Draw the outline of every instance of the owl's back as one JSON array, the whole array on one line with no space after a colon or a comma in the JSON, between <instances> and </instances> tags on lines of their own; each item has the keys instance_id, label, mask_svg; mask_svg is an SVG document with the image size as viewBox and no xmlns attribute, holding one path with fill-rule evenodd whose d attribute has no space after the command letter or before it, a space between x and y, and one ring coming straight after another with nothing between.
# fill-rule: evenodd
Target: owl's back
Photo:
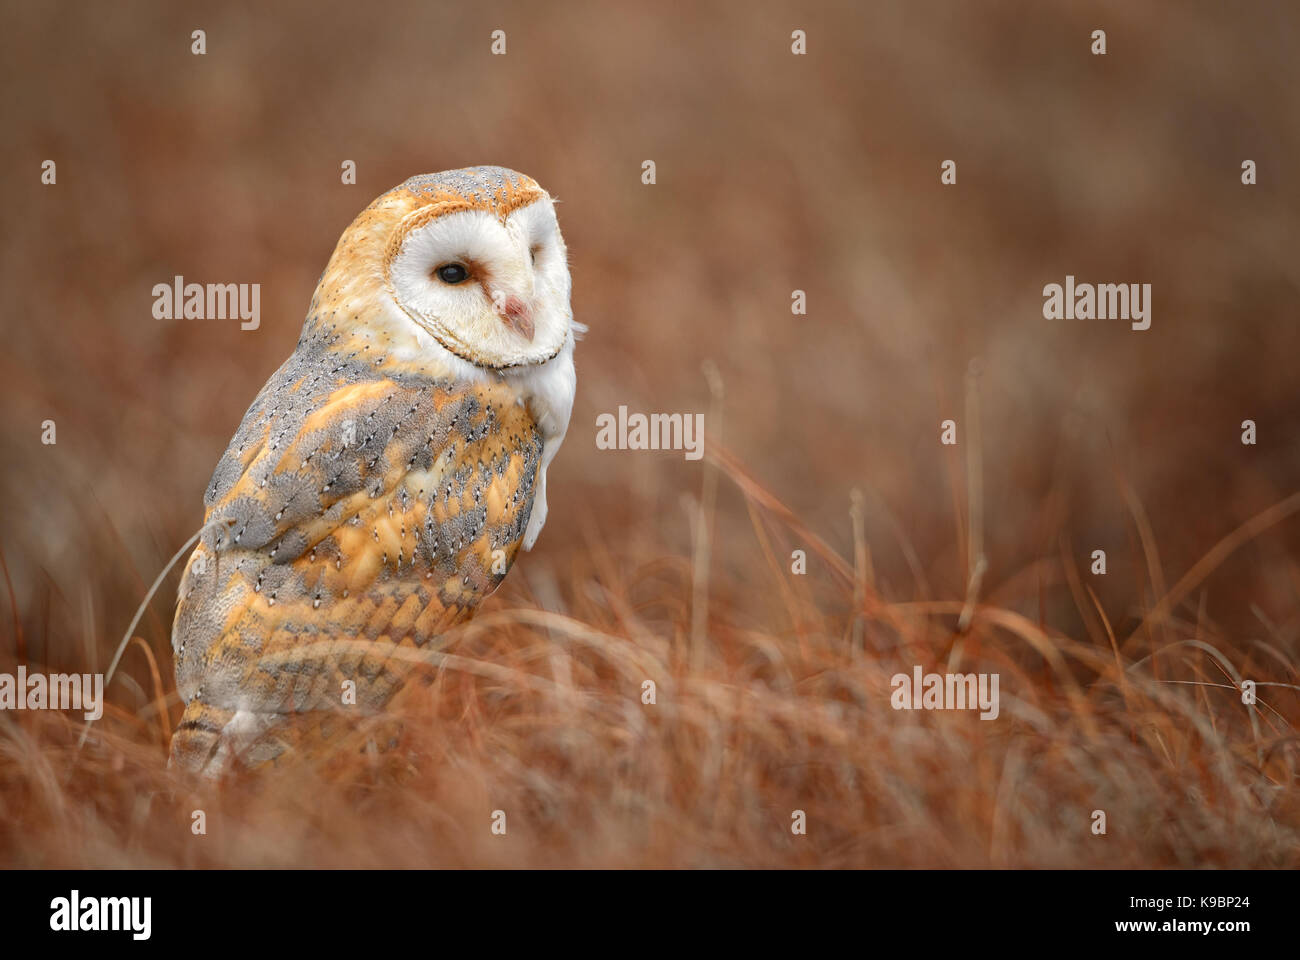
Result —
<instances>
[{"instance_id":1,"label":"owl's back","mask_svg":"<svg viewBox=\"0 0 1300 960\"><path fill-rule=\"evenodd\" d=\"M529 519L543 442L536 423L507 382L464 385L391 364L347 343L329 326L310 332L257 396L213 474L205 496L209 526L185 569L173 631L179 691L188 705L172 743L172 761L188 769L218 773L235 760L254 767L304 749L304 735L314 742L350 715L382 712L417 667L411 654L472 613L512 565Z\"/></svg>"}]
</instances>

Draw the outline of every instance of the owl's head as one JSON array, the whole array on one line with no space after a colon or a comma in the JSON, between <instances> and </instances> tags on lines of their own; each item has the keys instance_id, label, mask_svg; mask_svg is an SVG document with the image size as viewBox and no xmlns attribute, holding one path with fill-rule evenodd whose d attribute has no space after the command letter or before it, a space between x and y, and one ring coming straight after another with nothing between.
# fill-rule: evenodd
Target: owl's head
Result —
<instances>
[{"instance_id":1,"label":"owl's head","mask_svg":"<svg viewBox=\"0 0 1300 960\"><path fill-rule=\"evenodd\" d=\"M531 178L501 167L475 167L414 177L377 199L344 233L318 288L318 298L357 315L377 300L388 322L411 324L456 356L481 368L503 369L541 364L556 356L571 336L570 275L552 198Z\"/></svg>"}]
</instances>

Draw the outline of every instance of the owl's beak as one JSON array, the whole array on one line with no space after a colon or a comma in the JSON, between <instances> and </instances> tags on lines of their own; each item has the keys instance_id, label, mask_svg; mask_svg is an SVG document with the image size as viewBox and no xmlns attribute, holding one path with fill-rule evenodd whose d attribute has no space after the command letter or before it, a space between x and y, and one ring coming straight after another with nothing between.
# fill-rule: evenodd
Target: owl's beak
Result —
<instances>
[{"instance_id":1,"label":"owl's beak","mask_svg":"<svg viewBox=\"0 0 1300 960\"><path fill-rule=\"evenodd\" d=\"M535 327L531 309L526 303L517 296L511 295L505 299L502 309L502 317L507 326L515 332L530 342L534 339Z\"/></svg>"}]
</instances>

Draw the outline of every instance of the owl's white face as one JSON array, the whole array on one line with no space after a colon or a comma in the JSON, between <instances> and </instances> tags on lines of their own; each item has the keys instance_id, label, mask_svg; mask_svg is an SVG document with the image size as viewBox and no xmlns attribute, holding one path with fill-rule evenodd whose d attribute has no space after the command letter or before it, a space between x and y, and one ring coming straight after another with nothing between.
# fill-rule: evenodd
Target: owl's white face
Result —
<instances>
[{"instance_id":1,"label":"owl's white face","mask_svg":"<svg viewBox=\"0 0 1300 960\"><path fill-rule=\"evenodd\" d=\"M385 259L385 281L390 296L403 313L452 353L481 367L501 368L540 364L558 355L569 336L572 317L570 302L571 283L566 252L551 198L544 196L515 210L502 220L485 210L429 206L411 213L397 226Z\"/></svg>"}]
</instances>

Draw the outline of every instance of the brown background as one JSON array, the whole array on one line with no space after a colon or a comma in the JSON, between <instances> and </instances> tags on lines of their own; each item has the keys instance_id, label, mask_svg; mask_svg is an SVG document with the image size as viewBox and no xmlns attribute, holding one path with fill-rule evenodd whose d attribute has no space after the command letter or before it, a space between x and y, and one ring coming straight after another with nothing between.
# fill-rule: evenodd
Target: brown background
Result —
<instances>
[{"instance_id":1,"label":"brown background","mask_svg":"<svg viewBox=\"0 0 1300 960\"><path fill-rule=\"evenodd\" d=\"M554 469L551 522L531 564L550 563L577 547L575 516L586 514L612 546L689 536L675 490L696 488L699 468L676 455L596 451L594 417L605 410L705 411L701 360L714 359L726 380L724 440L813 528L846 550L848 489L874 490L867 522L876 565L902 596L913 588L882 511L893 512L940 589L963 591L949 475L960 464L937 445L940 419L963 419L963 373L979 357L990 586L1004 581L1069 530L1076 548L1109 547L1114 614L1135 603L1143 562L1127 548L1128 515L1115 480L1125 476L1145 505L1165 563L1177 574L1223 533L1296 486L1297 229L1294 166L1300 93L1293 60L1299 15L1289 4L1109 4L1048 10L1041 4L523 4L474 9L303 4L212 8L128 3L8 5L4 35L4 296L3 547L26 622L67 615L79 625L84 597L110 634L124 628L139 591L199 522L202 485L258 387L292 349L312 288L342 228L372 198L413 173L491 162L527 171L557 196L572 261L575 315L592 329L578 351L580 384L570 437ZM1043 321L1041 287L1070 273L1082 281L1152 283L1153 327L1139 334L1120 321ZM192 282L260 282L262 328L242 333L235 321L155 321L150 287L180 274ZM1210 592L1210 610L1226 618L1295 590L1290 576ZM1089 31L1108 29L1109 55L1091 56ZM792 28L809 31L809 55L789 54ZM789 315L793 288L808 291L808 317ZM958 186L939 186L941 160L958 162ZM1239 444L1242 419L1259 423L1259 446ZM39 184L41 160L57 160L58 186ZM207 30L208 55L190 55L190 30ZM489 34L505 28L509 54L490 56ZM1258 162L1259 186L1239 183L1244 158ZM58 446L39 444L43 419L58 422ZM640 184L642 160L657 161L658 185ZM356 187L339 183L344 158L358 164Z\"/></svg>"}]
</instances>

